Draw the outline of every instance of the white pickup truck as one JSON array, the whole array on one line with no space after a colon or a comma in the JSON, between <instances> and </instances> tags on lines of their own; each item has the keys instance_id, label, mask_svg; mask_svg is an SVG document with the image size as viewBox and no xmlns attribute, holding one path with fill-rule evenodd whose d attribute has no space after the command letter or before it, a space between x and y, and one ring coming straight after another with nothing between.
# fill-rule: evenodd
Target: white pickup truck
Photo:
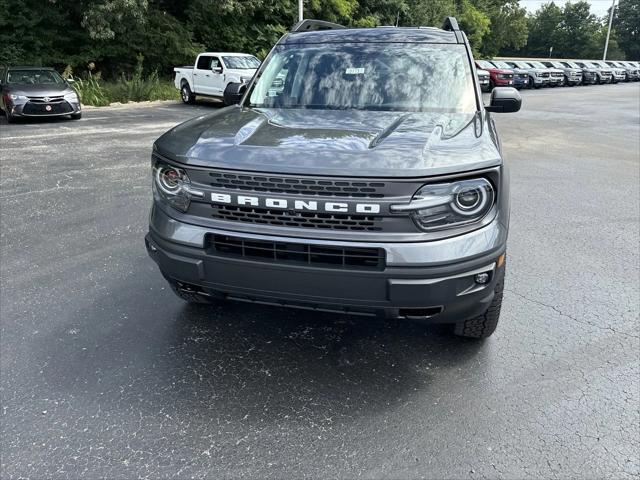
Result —
<instances>
[{"instance_id":1,"label":"white pickup truck","mask_svg":"<svg viewBox=\"0 0 640 480\"><path fill-rule=\"evenodd\" d=\"M228 53L206 52L198 55L194 66L174 67L175 77L174 83L181 93L181 98L184 103L194 103L196 95L202 96L222 98L226 87L231 83L245 83L249 81L260 66L260 62L255 56L241 53Z\"/></svg>"}]
</instances>

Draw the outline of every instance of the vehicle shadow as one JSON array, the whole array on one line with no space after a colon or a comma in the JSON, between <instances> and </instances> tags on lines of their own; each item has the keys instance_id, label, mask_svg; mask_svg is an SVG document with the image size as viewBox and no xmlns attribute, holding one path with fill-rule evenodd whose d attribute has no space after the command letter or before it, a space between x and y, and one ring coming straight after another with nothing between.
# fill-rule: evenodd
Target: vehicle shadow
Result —
<instances>
[{"instance_id":1,"label":"vehicle shadow","mask_svg":"<svg viewBox=\"0 0 640 480\"><path fill-rule=\"evenodd\" d=\"M487 351L484 343L457 339L443 326L428 327L406 322L392 322L370 318L336 315L230 302L215 306L193 306L182 303L158 278L157 270L143 268L125 283L111 285L109 294L97 299L71 317L66 331L44 339L39 347L44 378L51 388L89 403L96 401L102 410L142 409L141 414L194 415L239 420L247 418L265 424L298 417L320 421L327 418L351 418L390 408L416 393L431 388L432 375L456 374L469 362L484 364L480 359Z\"/></svg>"},{"instance_id":2,"label":"vehicle shadow","mask_svg":"<svg viewBox=\"0 0 640 480\"><path fill-rule=\"evenodd\" d=\"M66 123L73 124L77 123L77 120L71 120L68 116L58 117L49 117L44 116L40 117L18 117L14 118L12 125L29 124L29 125L36 124L47 124ZM0 125L9 125L7 121L6 117L0 109Z\"/></svg>"}]
</instances>

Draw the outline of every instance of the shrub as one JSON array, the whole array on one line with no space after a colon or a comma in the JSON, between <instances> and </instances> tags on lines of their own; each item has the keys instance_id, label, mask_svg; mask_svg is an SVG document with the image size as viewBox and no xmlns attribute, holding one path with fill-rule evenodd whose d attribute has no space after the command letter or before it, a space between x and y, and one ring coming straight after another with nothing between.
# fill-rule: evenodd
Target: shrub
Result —
<instances>
[{"instance_id":1,"label":"shrub","mask_svg":"<svg viewBox=\"0 0 640 480\"><path fill-rule=\"evenodd\" d=\"M74 84L74 87L78 93L83 104L97 106L105 106L112 102L111 101L102 87L99 80L99 77L90 76L85 79L77 79Z\"/></svg>"},{"instance_id":2,"label":"shrub","mask_svg":"<svg viewBox=\"0 0 640 480\"><path fill-rule=\"evenodd\" d=\"M155 71L145 78L142 72L142 59L138 57L138 64L132 76L128 77L122 75L117 81L109 82L102 81L100 73L92 75L90 68L85 79L76 79L74 86L80 96L83 105L104 106L114 102L126 103L131 102L179 99L179 94L171 81L161 80ZM66 78L72 75L71 67L66 67L65 72Z\"/></svg>"}]
</instances>

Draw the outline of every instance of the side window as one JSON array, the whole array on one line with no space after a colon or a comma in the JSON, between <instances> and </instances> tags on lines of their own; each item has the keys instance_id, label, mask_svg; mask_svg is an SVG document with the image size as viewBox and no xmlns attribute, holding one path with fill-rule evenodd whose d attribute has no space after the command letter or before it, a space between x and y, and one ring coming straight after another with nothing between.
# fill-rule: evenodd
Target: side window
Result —
<instances>
[{"instance_id":1,"label":"side window","mask_svg":"<svg viewBox=\"0 0 640 480\"><path fill-rule=\"evenodd\" d=\"M217 57L211 57L210 69L212 70L215 68L222 67L222 64L219 58Z\"/></svg>"},{"instance_id":2,"label":"side window","mask_svg":"<svg viewBox=\"0 0 640 480\"><path fill-rule=\"evenodd\" d=\"M199 57L197 63L196 68L200 70L209 70L210 68L211 61L212 57L204 55Z\"/></svg>"}]
</instances>

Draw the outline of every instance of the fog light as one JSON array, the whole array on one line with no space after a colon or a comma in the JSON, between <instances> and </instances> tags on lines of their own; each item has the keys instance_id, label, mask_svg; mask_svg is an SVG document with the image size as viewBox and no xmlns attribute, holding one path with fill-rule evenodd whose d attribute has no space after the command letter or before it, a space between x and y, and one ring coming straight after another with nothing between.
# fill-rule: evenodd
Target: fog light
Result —
<instances>
[{"instance_id":1,"label":"fog light","mask_svg":"<svg viewBox=\"0 0 640 480\"><path fill-rule=\"evenodd\" d=\"M488 273L480 273L475 275L474 279L476 283L481 284L485 284L489 282L490 276Z\"/></svg>"}]
</instances>

